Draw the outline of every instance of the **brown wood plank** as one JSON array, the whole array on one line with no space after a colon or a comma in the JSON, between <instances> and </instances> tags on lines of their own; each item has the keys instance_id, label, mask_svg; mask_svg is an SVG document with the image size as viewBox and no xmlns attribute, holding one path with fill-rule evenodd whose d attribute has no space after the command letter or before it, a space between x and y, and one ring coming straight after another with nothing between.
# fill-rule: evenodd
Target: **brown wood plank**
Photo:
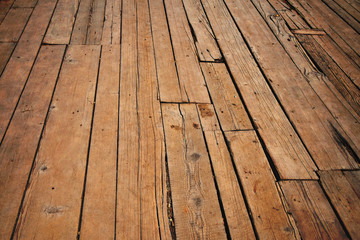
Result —
<instances>
[{"instance_id":1,"label":"brown wood plank","mask_svg":"<svg viewBox=\"0 0 360 240\"><path fill-rule=\"evenodd\" d=\"M15 112L9 128L0 148L0 192L1 190L0 199L0 225L1 239L10 239L11 234L14 226L28 177L30 171L46 116L57 77L65 49L65 46L44 46L41 49L28 82Z\"/></svg>"},{"instance_id":2,"label":"brown wood plank","mask_svg":"<svg viewBox=\"0 0 360 240\"><path fill-rule=\"evenodd\" d=\"M156 61L157 73L158 80L159 84L159 88L160 98L162 102L185 102L189 101L186 95L184 85L178 78L170 37L163 1L161 0L154 0L149 2L150 6L152 33L154 45Z\"/></svg>"},{"instance_id":3,"label":"brown wood plank","mask_svg":"<svg viewBox=\"0 0 360 240\"><path fill-rule=\"evenodd\" d=\"M0 22L1 24L3 20L6 16L6 15L11 7L14 1L15 0L4 0L0 1Z\"/></svg>"},{"instance_id":4,"label":"brown wood plank","mask_svg":"<svg viewBox=\"0 0 360 240\"><path fill-rule=\"evenodd\" d=\"M181 85L182 83L187 98L189 102L204 103L210 103L210 101L204 79L201 71L196 53L196 49L194 41L186 16L185 11L181 2L177 0L165 0L165 4L171 36L179 79Z\"/></svg>"},{"instance_id":5,"label":"brown wood plank","mask_svg":"<svg viewBox=\"0 0 360 240\"><path fill-rule=\"evenodd\" d=\"M28 187L14 235L16 239L41 237L45 239L58 238L64 238L68 239L77 237L79 217L87 157L95 90L100 52L100 48L96 46L70 46L67 51L59 78L58 85L55 92L49 115Z\"/></svg>"},{"instance_id":6,"label":"brown wood plank","mask_svg":"<svg viewBox=\"0 0 360 240\"><path fill-rule=\"evenodd\" d=\"M236 177L231 158L221 131L205 131L205 137L215 175L226 217L232 239L255 239L254 231L251 224L249 215L248 214L241 191L239 183Z\"/></svg>"},{"instance_id":7,"label":"brown wood plank","mask_svg":"<svg viewBox=\"0 0 360 240\"><path fill-rule=\"evenodd\" d=\"M88 167L81 230L81 239L113 239L115 232L116 182L117 148L118 118L118 103L120 60L120 45L103 46L102 51L97 90L95 110L93 124Z\"/></svg>"},{"instance_id":8,"label":"brown wood plank","mask_svg":"<svg viewBox=\"0 0 360 240\"><path fill-rule=\"evenodd\" d=\"M253 218L256 230L260 239L295 239L293 226L290 224L283 206L275 184L275 179L260 143L254 131L236 131L234 132L225 132L226 138L229 143L239 177L242 183L245 195L247 199Z\"/></svg>"},{"instance_id":9,"label":"brown wood plank","mask_svg":"<svg viewBox=\"0 0 360 240\"><path fill-rule=\"evenodd\" d=\"M297 135L270 89L250 53L241 35L233 21L224 3L212 0L204 0L203 2L206 12L225 58L229 66L230 70L241 93L245 103L263 140L274 163L279 172L281 178L296 179L318 178L313 172L316 168L301 141Z\"/></svg>"},{"instance_id":10,"label":"brown wood plank","mask_svg":"<svg viewBox=\"0 0 360 240\"><path fill-rule=\"evenodd\" d=\"M322 29L295 29L290 31L294 34L305 35L326 35L326 31L325 33Z\"/></svg>"},{"instance_id":11,"label":"brown wood plank","mask_svg":"<svg viewBox=\"0 0 360 240\"><path fill-rule=\"evenodd\" d=\"M354 3L352 6L351 0L347 1L348 0L335 0L336 3L342 8L351 16L352 16L355 20L360 21L360 4L358 1L357 3L358 9ZM354 0L353 2L355 2Z\"/></svg>"},{"instance_id":12,"label":"brown wood plank","mask_svg":"<svg viewBox=\"0 0 360 240\"><path fill-rule=\"evenodd\" d=\"M360 235L358 229L360 222L360 189L359 185L360 179L360 171L319 171L320 180L332 204L339 215L350 235L354 239L359 239Z\"/></svg>"},{"instance_id":13,"label":"brown wood plank","mask_svg":"<svg viewBox=\"0 0 360 240\"><path fill-rule=\"evenodd\" d=\"M209 160L198 117L196 106L192 104L176 105L178 104L162 104L166 144L171 188L175 222L176 236L179 239L203 238L226 239L224 226Z\"/></svg>"},{"instance_id":14,"label":"brown wood plank","mask_svg":"<svg viewBox=\"0 0 360 240\"><path fill-rule=\"evenodd\" d=\"M183 2L186 12L187 17L193 34L195 45L197 49L197 53L201 61L218 61L222 59L222 56L216 42L215 37L202 6L201 1L191 0L183 0Z\"/></svg>"},{"instance_id":15,"label":"brown wood plank","mask_svg":"<svg viewBox=\"0 0 360 240\"><path fill-rule=\"evenodd\" d=\"M235 130L247 130L253 128L251 123L240 98L237 92L230 76L226 68L225 64L221 63L201 63L201 65L212 100L214 104L221 126L224 131Z\"/></svg>"},{"instance_id":16,"label":"brown wood plank","mask_svg":"<svg viewBox=\"0 0 360 240\"><path fill-rule=\"evenodd\" d=\"M35 8L25 29L0 79L0 139L2 138L21 93L39 49L43 36L45 32L52 13L55 6L56 0L39 0L39 2Z\"/></svg>"},{"instance_id":17,"label":"brown wood plank","mask_svg":"<svg viewBox=\"0 0 360 240\"><path fill-rule=\"evenodd\" d=\"M360 12L360 3L356 0L344 0L349 4L359 12ZM339 0L336 1L339 2Z\"/></svg>"},{"instance_id":18,"label":"brown wood plank","mask_svg":"<svg viewBox=\"0 0 360 240\"><path fill-rule=\"evenodd\" d=\"M59 0L56 7L55 11L44 39L44 43L53 44L68 44L70 40L71 34L72 31L76 13L79 5L79 0Z\"/></svg>"},{"instance_id":19,"label":"brown wood plank","mask_svg":"<svg viewBox=\"0 0 360 240\"><path fill-rule=\"evenodd\" d=\"M15 43L0 43L0 76L3 71L8 61L15 46Z\"/></svg>"},{"instance_id":20,"label":"brown wood plank","mask_svg":"<svg viewBox=\"0 0 360 240\"><path fill-rule=\"evenodd\" d=\"M226 0L227 5L243 35L269 82L287 114L292 122L317 165L321 169L339 169L358 168L357 158L354 154L360 155L360 124L349 112L347 116L338 116L346 118L342 121L335 118L299 70L278 40L272 32L255 7L250 1L242 1ZM321 90L328 90L324 84ZM330 91L325 94L331 94L330 99L334 98ZM256 28L251 24L256 22ZM339 101L338 107L343 107ZM343 113L348 113L345 108Z\"/></svg>"},{"instance_id":21,"label":"brown wood plank","mask_svg":"<svg viewBox=\"0 0 360 240\"><path fill-rule=\"evenodd\" d=\"M35 7L36 3L37 5L38 0L15 0L15 1L12 7L17 8L31 8Z\"/></svg>"},{"instance_id":22,"label":"brown wood plank","mask_svg":"<svg viewBox=\"0 0 360 240\"><path fill-rule=\"evenodd\" d=\"M121 1L115 0L110 0L106 2L106 7L105 12L104 25L102 35L101 43L104 45L110 44L119 45L120 43L120 39L121 17Z\"/></svg>"},{"instance_id":23,"label":"brown wood plank","mask_svg":"<svg viewBox=\"0 0 360 240\"><path fill-rule=\"evenodd\" d=\"M14 8L10 9L3 22L1 23L0 28L0 41L3 42L17 42L27 22L29 17L32 12L32 8Z\"/></svg>"},{"instance_id":24,"label":"brown wood plank","mask_svg":"<svg viewBox=\"0 0 360 240\"><path fill-rule=\"evenodd\" d=\"M318 182L314 181L281 181L280 183L281 189L289 206L291 213L295 220L303 239L348 239L342 227L333 210L320 186Z\"/></svg>"},{"instance_id":25,"label":"brown wood plank","mask_svg":"<svg viewBox=\"0 0 360 240\"><path fill-rule=\"evenodd\" d=\"M92 6L90 13L90 19L88 27L87 35L87 39L86 43L89 44L100 44L101 42L102 33L104 21L105 7L105 1L101 0L94 0Z\"/></svg>"},{"instance_id":26,"label":"brown wood plank","mask_svg":"<svg viewBox=\"0 0 360 240\"><path fill-rule=\"evenodd\" d=\"M199 118L201 122L202 128L205 131L214 131L221 130L220 127L214 108L212 104L197 104L197 109L199 114Z\"/></svg>"}]
</instances>

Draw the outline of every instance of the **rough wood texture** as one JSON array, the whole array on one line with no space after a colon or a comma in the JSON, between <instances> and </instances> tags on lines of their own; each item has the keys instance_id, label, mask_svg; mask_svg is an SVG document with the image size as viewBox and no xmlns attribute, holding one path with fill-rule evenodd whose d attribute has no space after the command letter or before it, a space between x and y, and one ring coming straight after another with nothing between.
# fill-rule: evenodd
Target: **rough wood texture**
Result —
<instances>
[{"instance_id":1,"label":"rough wood texture","mask_svg":"<svg viewBox=\"0 0 360 240\"><path fill-rule=\"evenodd\" d=\"M360 235L358 228L360 220L360 171L320 171L319 174L321 183L324 189L335 209L338 213L346 228L350 234L353 239L358 239Z\"/></svg>"},{"instance_id":2,"label":"rough wood texture","mask_svg":"<svg viewBox=\"0 0 360 240\"><path fill-rule=\"evenodd\" d=\"M197 104L197 108L203 131L212 131L221 130L220 127L220 125L217 119L217 117L214 108L212 104Z\"/></svg>"},{"instance_id":3,"label":"rough wood texture","mask_svg":"<svg viewBox=\"0 0 360 240\"><path fill-rule=\"evenodd\" d=\"M14 1L15 0L3 0L1 1L0 2L0 23L2 22L9 10Z\"/></svg>"},{"instance_id":4,"label":"rough wood texture","mask_svg":"<svg viewBox=\"0 0 360 240\"><path fill-rule=\"evenodd\" d=\"M39 140L49 106L51 98L65 50L65 46L44 46L41 49L31 74L27 85L23 93L5 137L0 147L0 192L0 209L7 209L0 212L0 229L1 235L0 239L9 239L11 235L16 219L22 198L27 182L37 148Z\"/></svg>"},{"instance_id":5,"label":"rough wood texture","mask_svg":"<svg viewBox=\"0 0 360 240\"><path fill-rule=\"evenodd\" d=\"M88 146L92 119L93 105L99 60L100 48L96 46L70 46L67 51L51 106L51 109L35 161L24 201L14 235L15 239L32 238L40 236L45 239L58 238L75 238L77 234L83 186L87 161Z\"/></svg>"},{"instance_id":6,"label":"rough wood texture","mask_svg":"<svg viewBox=\"0 0 360 240\"><path fill-rule=\"evenodd\" d=\"M39 0L15 0L14 5L13 3L12 7L19 8L30 8L35 7L35 6Z\"/></svg>"},{"instance_id":7,"label":"rough wood texture","mask_svg":"<svg viewBox=\"0 0 360 240\"><path fill-rule=\"evenodd\" d=\"M112 44L115 45L119 45L120 43L121 18L121 1L115 0L111 0L106 2L105 16L104 21L104 25L102 35L101 43L104 45Z\"/></svg>"},{"instance_id":8,"label":"rough wood texture","mask_svg":"<svg viewBox=\"0 0 360 240\"><path fill-rule=\"evenodd\" d=\"M295 220L303 239L348 239L342 227L318 182L314 181L281 181L280 183L281 189L290 208L290 211Z\"/></svg>"},{"instance_id":9,"label":"rough wood texture","mask_svg":"<svg viewBox=\"0 0 360 240\"><path fill-rule=\"evenodd\" d=\"M0 74L2 73L8 61L15 46L15 43L0 43Z\"/></svg>"},{"instance_id":10,"label":"rough wood texture","mask_svg":"<svg viewBox=\"0 0 360 240\"><path fill-rule=\"evenodd\" d=\"M32 9L28 8L12 8L8 13L3 21L0 26L0 41L3 42L17 42L27 22L29 17L32 12Z\"/></svg>"},{"instance_id":11,"label":"rough wood texture","mask_svg":"<svg viewBox=\"0 0 360 240\"><path fill-rule=\"evenodd\" d=\"M226 239L225 231L215 187L210 164L197 113L196 106L192 104L176 105L178 104L162 104L167 151L174 213L176 234L178 239L205 238Z\"/></svg>"}]
</instances>

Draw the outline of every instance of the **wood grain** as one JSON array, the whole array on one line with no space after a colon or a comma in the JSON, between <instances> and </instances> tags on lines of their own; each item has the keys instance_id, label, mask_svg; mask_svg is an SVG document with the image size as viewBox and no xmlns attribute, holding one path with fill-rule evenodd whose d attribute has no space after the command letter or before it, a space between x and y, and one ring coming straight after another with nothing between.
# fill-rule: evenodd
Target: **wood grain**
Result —
<instances>
[{"instance_id":1,"label":"wood grain","mask_svg":"<svg viewBox=\"0 0 360 240\"><path fill-rule=\"evenodd\" d=\"M0 74L2 74L2 73L5 68L5 67L7 64L12 52L15 47L15 43L0 43Z\"/></svg>"},{"instance_id":2,"label":"wood grain","mask_svg":"<svg viewBox=\"0 0 360 240\"><path fill-rule=\"evenodd\" d=\"M0 41L3 42L17 42L28 20L28 19L32 12L32 9L28 8L13 8L11 9L10 9L3 22L1 23L0 28Z\"/></svg>"}]
</instances>

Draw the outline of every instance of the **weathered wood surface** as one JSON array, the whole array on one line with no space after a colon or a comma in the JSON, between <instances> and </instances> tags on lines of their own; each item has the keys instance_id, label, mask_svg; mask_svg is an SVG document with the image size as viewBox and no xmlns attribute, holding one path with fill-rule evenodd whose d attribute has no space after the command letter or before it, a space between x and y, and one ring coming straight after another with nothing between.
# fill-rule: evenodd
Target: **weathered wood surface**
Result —
<instances>
[{"instance_id":1,"label":"weathered wood surface","mask_svg":"<svg viewBox=\"0 0 360 240\"><path fill-rule=\"evenodd\" d=\"M106 45L119 45L120 43L121 20L121 1L115 0L111 0L106 2L106 6L104 19L104 23L102 35L101 44Z\"/></svg>"},{"instance_id":2,"label":"weathered wood surface","mask_svg":"<svg viewBox=\"0 0 360 240\"><path fill-rule=\"evenodd\" d=\"M15 47L15 43L0 43L0 73L1 75L6 65L7 64L12 52Z\"/></svg>"},{"instance_id":3,"label":"weathered wood surface","mask_svg":"<svg viewBox=\"0 0 360 240\"><path fill-rule=\"evenodd\" d=\"M0 42L17 42L27 22L29 17L32 12L32 9L28 8L14 8L10 9L3 22L1 23L0 28Z\"/></svg>"},{"instance_id":4,"label":"weathered wood surface","mask_svg":"<svg viewBox=\"0 0 360 240\"><path fill-rule=\"evenodd\" d=\"M0 1L0 23L2 22L12 5L14 1L15 0L2 0L4 1Z\"/></svg>"}]
</instances>

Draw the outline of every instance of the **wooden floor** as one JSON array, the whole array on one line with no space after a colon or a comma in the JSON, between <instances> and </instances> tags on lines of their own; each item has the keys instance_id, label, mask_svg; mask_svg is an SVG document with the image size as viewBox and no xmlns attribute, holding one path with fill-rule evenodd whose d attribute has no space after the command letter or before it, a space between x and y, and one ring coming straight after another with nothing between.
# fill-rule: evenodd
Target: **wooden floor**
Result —
<instances>
[{"instance_id":1,"label":"wooden floor","mask_svg":"<svg viewBox=\"0 0 360 240\"><path fill-rule=\"evenodd\" d=\"M199 239L360 239L360 0L0 0L0 239Z\"/></svg>"}]
</instances>

